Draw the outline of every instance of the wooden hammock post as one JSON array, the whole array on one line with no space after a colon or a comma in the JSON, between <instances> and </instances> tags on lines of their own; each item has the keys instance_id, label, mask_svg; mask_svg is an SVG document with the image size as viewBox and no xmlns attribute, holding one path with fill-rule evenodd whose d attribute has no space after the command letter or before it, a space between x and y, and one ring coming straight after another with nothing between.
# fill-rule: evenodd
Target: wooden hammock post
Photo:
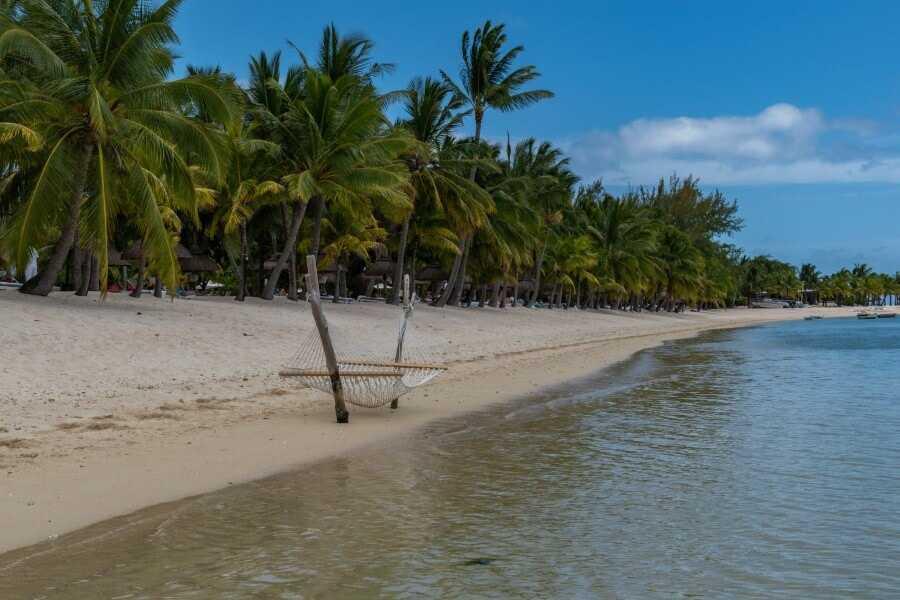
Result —
<instances>
[{"instance_id":1,"label":"wooden hammock post","mask_svg":"<svg viewBox=\"0 0 900 600\"><path fill-rule=\"evenodd\" d=\"M331 382L331 387L335 404L335 411L337 423L349 423L349 416L344 399L343 388L336 355L328 328L327 322L321 305L315 255L308 255L306 259L307 265L307 285L308 289L307 296L320 338L327 369Z\"/></svg>"},{"instance_id":2,"label":"wooden hammock post","mask_svg":"<svg viewBox=\"0 0 900 600\"><path fill-rule=\"evenodd\" d=\"M403 299L402 304L404 315L399 334L394 360L395 363L401 363L403 356L403 345L408 322L412 308L412 301L410 295L410 278L408 274L404 276L403 289ZM398 409L398 398L394 398L390 405L390 409Z\"/></svg>"}]
</instances>

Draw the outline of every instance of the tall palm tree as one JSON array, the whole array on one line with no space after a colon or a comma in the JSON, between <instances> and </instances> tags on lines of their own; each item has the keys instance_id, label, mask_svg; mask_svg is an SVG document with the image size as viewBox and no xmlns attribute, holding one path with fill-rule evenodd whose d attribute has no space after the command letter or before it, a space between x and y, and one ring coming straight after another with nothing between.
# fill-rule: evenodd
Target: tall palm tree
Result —
<instances>
[{"instance_id":1,"label":"tall palm tree","mask_svg":"<svg viewBox=\"0 0 900 600\"><path fill-rule=\"evenodd\" d=\"M491 200L486 190L470 179L462 171L466 166L471 167L475 162L446 151L453 133L461 124L468 112L459 110L462 104L446 84L431 78L415 78L404 91L402 103L406 116L398 125L415 140L402 157L410 172L410 187L412 206L403 218L395 266L393 292L388 302L399 303L400 286L398 282L402 279L410 225L418 198L429 203L442 211L445 202L452 203L459 201L490 207Z\"/></svg>"},{"instance_id":2,"label":"tall palm tree","mask_svg":"<svg viewBox=\"0 0 900 600\"><path fill-rule=\"evenodd\" d=\"M314 70L327 75L333 82L343 78L357 81L375 96L374 78L393 70L394 65L389 63L379 63L374 60L373 53L375 46L374 42L361 34L340 35L333 23L324 28L315 60L311 60L295 46L302 63L302 69L306 71ZM310 252L318 255L321 235L321 224L326 204L320 197L313 200L313 228ZM394 94L387 94L379 98L386 104L393 100Z\"/></svg>"},{"instance_id":3,"label":"tall palm tree","mask_svg":"<svg viewBox=\"0 0 900 600\"><path fill-rule=\"evenodd\" d=\"M462 61L457 82L442 70L442 77L460 99L472 112L475 126L474 137L476 144L481 140L484 118L488 110L493 109L508 112L526 107L553 96L552 92L545 90L522 90L523 86L539 77L539 72L531 65L514 68L515 61L525 49L521 45L506 49L507 38L504 25L487 21L471 35L469 31L464 32L461 39L461 55ZM465 266L472 239L470 235L463 238L459 255L454 261L447 287L437 304L442 307L449 301L454 305L458 305L465 279ZM471 179L475 179L476 169L472 169Z\"/></svg>"},{"instance_id":4,"label":"tall palm tree","mask_svg":"<svg viewBox=\"0 0 900 600\"><path fill-rule=\"evenodd\" d=\"M373 41L361 34L340 35L333 23L324 28L315 60L309 59L302 51L296 49L306 70L314 69L329 76L332 80L336 80L345 75L351 75L370 84L374 78L393 71L394 65L390 63L378 63L372 56L375 46Z\"/></svg>"},{"instance_id":5,"label":"tall palm tree","mask_svg":"<svg viewBox=\"0 0 900 600\"><path fill-rule=\"evenodd\" d=\"M190 164L196 165L214 180L222 179L221 138L210 126L181 113L186 105L201 106L214 121L227 124L239 117L234 92L219 76L193 76L169 81L174 59L171 47L178 39L171 25L181 1L170 0L156 7L138 0L110 0L103 2L20 0L0 20L0 60L11 77L0 82L0 121L41 134L45 145L37 168L28 182L24 200L3 239L14 247L16 262L23 268L33 249L52 243L50 254L41 261L39 274L20 289L26 293L46 295L50 292L80 229L80 243L98 256L100 287L106 291L109 240L118 215L125 213L138 224L151 268L173 289L177 283L179 268L174 248L178 233L167 227L165 208L196 215L197 191Z\"/></svg>"},{"instance_id":6,"label":"tall palm tree","mask_svg":"<svg viewBox=\"0 0 900 600\"><path fill-rule=\"evenodd\" d=\"M569 159L563 156L562 152L547 142L538 144L534 138L529 138L517 144L509 161L509 172L515 185L521 185L526 199L541 220L540 244L534 266L534 286L528 305L532 306L536 301L540 291L544 257L549 240L555 233L555 227L562 222L563 212L571 203L572 194L577 178L569 168Z\"/></svg>"},{"instance_id":7,"label":"tall palm tree","mask_svg":"<svg viewBox=\"0 0 900 600\"><path fill-rule=\"evenodd\" d=\"M282 178L288 195L304 208L312 201L344 203L365 202L372 198L397 203L408 203L404 189L408 179L407 168L397 158L408 144L407 138L388 130L388 122L382 110L382 102L368 86L361 86L358 79L351 75L345 75L334 81L327 75L316 70L305 70L302 96L292 100L278 122L288 174ZM272 299L277 281L290 253L296 248L302 213L295 212L284 247L263 291L262 298ZM313 240L313 249L318 250L318 240Z\"/></svg>"}]
</instances>

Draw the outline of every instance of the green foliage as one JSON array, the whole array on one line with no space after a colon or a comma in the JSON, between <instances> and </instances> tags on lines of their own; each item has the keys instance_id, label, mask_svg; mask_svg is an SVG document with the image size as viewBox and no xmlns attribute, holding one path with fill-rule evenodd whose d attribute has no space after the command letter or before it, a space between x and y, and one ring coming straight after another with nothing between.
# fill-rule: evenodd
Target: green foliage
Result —
<instances>
[{"instance_id":1,"label":"green foliage","mask_svg":"<svg viewBox=\"0 0 900 600\"><path fill-rule=\"evenodd\" d=\"M136 0L112 0L94 3L33 0L18 0L0 19L0 64L5 72L0 82L0 134L8 141L34 153L22 162L3 151L4 171L21 180L13 217L2 232L2 242L22 270L33 250L52 243L74 207L81 246L99 256L101 289L106 292L109 244L120 216L135 222L153 272L162 277L171 289L176 288L180 273L174 250L180 231L176 213L196 220L199 198L193 164L214 182L224 178L224 143L213 122L225 126L240 118L237 90L219 75L193 75L169 81L175 55L170 46L178 40L171 25L181 1L171 0L155 7ZM189 105L204 114L209 122L202 122L184 113Z\"/></svg>"},{"instance_id":2,"label":"green foliage","mask_svg":"<svg viewBox=\"0 0 900 600\"><path fill-rule=\"evenodd\" d=\"M376 60L373 41L361 35L342 35L330 24L309 56L297 48L296 65L283 65L281 52L253 55L246 90L219 68L188 67L186 77L172 78L176 35L171 25L181 2L16 0L0 8L0 256L22 268L36 250L44 264L62 242L74 206L79 245L100 257L102 287L106 289L109 247L137 241L144 249L150 271L174 290L180 278L175 246L183 236L235 266L245 288L263 285L271 261L311 247L318 238L326 266L334 263L344 293L350 271L376 258L405 257L407 268L446 271L454 261L472 285L532 283L535 298L634 309L673 310L685 306L731 306L761 293L794 299L804 288L817 290L822 299L871 302L898 291L900 281L862 265L824 277L808 263L799 269L766 256L746 257L723 239L743 227L736 203L717 190L704 191L695 177L660 179L658 186L614 196L598 181L581 185L563 152L551 143L528 137L501 147L481 139L485 112L516 110L553 96L551 92L529 87L539 75L534 66L517 66L524 48L509 45L503 25L489 22L461 37L459 76L417 77L401 92L379 93L375 81L393 66ZM402 117L390 123L385 107L398 101ZM456 137L469 118L475 122L473 138ZM317 207L315 218L299 221L307 204Z\"/></svg>"}]
</instances>

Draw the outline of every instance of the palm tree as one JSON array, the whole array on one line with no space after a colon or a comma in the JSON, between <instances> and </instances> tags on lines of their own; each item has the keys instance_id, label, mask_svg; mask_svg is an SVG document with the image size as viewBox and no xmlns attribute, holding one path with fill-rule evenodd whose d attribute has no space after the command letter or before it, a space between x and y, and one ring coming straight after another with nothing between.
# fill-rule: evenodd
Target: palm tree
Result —
<instances>
[{"instance_id":1,"label":"palm tree","mask_svg":"<svg viewBox=\"0 0 900 600\"><path fill-rule=\"evenodd\" d=\"M371 253L383 248L382 242L387 235L387 231L381 227L371 210L366 210L361 214L353 209L359 207L341 207L332 212L335 218L329 221L329 226L335 229L336 237L323 247L323 265L335 265L336 276L333 302L337 303L348 294L347 283L347 262L352 256L367 262Z\"/></svg>"},{"instance_id":2,"label":"palm tree","mask_svg":"<svg viewBox=\"0 0 900 600\"><path fill-rule=\"evenodd\" d=\"M703 257L691 241L689 236L673 226L663 226L658 239L658 253L662 282L666 300L669 310L673 309L677 300L696 300L700 298L700 291L703 275Z\"/></svg>"},{"instance_id":3,"label":"palm tree","mask_svg":"<svg viewBox=\"0 0 900 600\"><path fill-rule=\"evenodd\" d=\"M174 59L169 45L178 40L171 26L180 2L170 1L154 9L136 0L113 0L98 4L23 0L0 24L0 60L12 67L11 78L0 82L0 120L41 133L46 145L34 173L30 175L23 202L3 240L13 247L17 263L24 265L33 249L53 242L49 258L43 262L38 276L22 287L22 292L45 295L50 292L80 229L79 241L99 258L100 287L106 289L109 240L118 214L126 214L139 225L152 268L174 289L179 271L174 251L176 233L167 227L163 206L192 215L196 213L196 188L189 162L198 165L213 179L222 178L219 138L207 125L181 114L186 105L202 106L214 120L225 124L238 117L233 92L219 77L192 76L167 82Z\"/></svg>"},{"instance_id":4,"label":"palm tree","mask_svg":"<svg viewBox=\"0 0 900 600\"><path fill-rule=\"evenodd\" d=\"M210 233L214 235L220 227L226 237L238 236L238 260L237 275L238 283L235 300L244 302L247 292L248 237L247 226L255 211L265 203L279 201L284 195L284 187L276 181L271 164L277 164L280 148L277 144L253 138L244 123L238 123L228 131L229 151L229 163L226 177L222 186L219 190L217 208Z\"/></svg>"},{"instance_id":5,"label":"palm tree","mask_svg":"<svg viewBox=\"0 0 900 600\"><path fill-rule=\"evenodd\" d=\"M26 293L46 295L50 292L80 229L79 243L98 256L100 287L105 292L108 267L108 245L118 215L125 214L138 224L151 268L173 289L178 282L179 268L174 249L178 233L166 223L166 208L196 216L197 191L191 165L197 165L211 180L222 180L221 138L210 126L181 113L185 105L202 106L207 116L220 123L231 123L239 116L234 92L220 76L194 76L169 81L174 59L170 45L178 41L172 26L180 1L171 0L155 8L137 0L109 0L103 3L21 0L0 21L0 60L11 77L0 82L0 116L7 137L16 129L19 138L32 131L42 136L45 146L24 190L24 199L3 239L14 248L15 261L23 268L33 249L53 244L48 257L41 261L39 274L20 289Z\"/></svg>"},{"instance_id":6,"label":"palm tree","mask_svg":"<svg viewBox=\"0 0 900 600\"><path fill-rule=\"evenodd\" d=\"M549 239L554 233L555 226L561 223L563 212L571 203L573 188L578 179L569 169L569 159L564 157L561 151L546 141L538 145L534 138L529 138L517 144L510 158L508 167L512 185L521 187L527 201L541 220L540 246L535 262L534 288L528 306L533 305L540 292L543 261Z\"/></svg>"},{"instance_id":7,"label":"palm tree","mask_svg":"<svg viewBox=\"0 0 900 600\"><path fill-rule=\"evenodd\" d=\"M374 42L360 34L340 35L333 23L324 28L315 61L310 60L300 49L296 49L306 70L314 69L329 76L332 80L336 80L346 75L350 75L368 83L372 83L373 79L379 76L393 71L394 65L390 63L377 63L372 56L375 46Z\"/></svg>"},{"instance_id":8,"label":"palm tree","mask_svg":"<svg viewBox=\"0 0 900 600\"><path fill-rule=\"evenodd\" d=\"M632 195L619 199L603 193L601 188L599 199L590 194L580 196L579 205L585 212L587 233L593 238L599 256L600 278L610 290L616 292L617 303L623 294L637 294L649 289L649 283L659 275L660 266L656 258L658 225L639 204L637 198Z\"/></svg>"},{"instance_id":9,"label":"palm tree","mask_svg":"<svg viewBox=\"0 0 900 600\"><path fill-rule=\"evenodd\" d=\"M821 274L812 263L805 263L801 265L799 278L805 289L812 290L816 290L821 278Z\"/></svg>"},{"instance_id":10,"label":"palm tree","mask_svg":"<svg viewBox=\"0 0 900 600\"><path fill-rule=\"evenodd\" d=\"M279 121L279 129L288 173L282 179L289 197L293 198L299 207L305 207L313 200L346 204L374 199L403 204L408 202L404 189L408 179L406 166L396 158L408 145L407 138L387 129L388 123L382 109L382 103L369 86L361 86L358 79L350 74L333 81L327 74L307 69L304 74L303 96L292 100ZM262 298L272 299L277 281L289 255L296 248L303 208L296 211L282 251L263 291ZM314 233L311 252L317 252L319 242Z\"/></svg>"},{"instance_id":11,"label":"palm tree","mask_svg":"<svg viewBox=\"0 0 900 600\"><path fill-rule=\"evenodd\" d=\"M398 124L415 140L402 157L410 172L410 187L412 208L403 216L395 267L393 292L388 301L396 304L399 300L400 287L398 283L402 278L410 225L418 199L425 201L442 211L445 203L465 202L490 207L491 201L488 192L461 172L463 168L473 166L475 162L447 151L453 132L457 129L468 112L460 112L461 103L444 83L430 78L417 78L410 83L403 96L403 107L407 117Z\"/></svg>"},{"instance_id":12,"label":"palm tree","mask_svg":"<svg viewBox=\"0 0 900 600\"><path fill-rule=\"evenodd\" d=\"M522 87L540 75L534 66L513 67L515 61L524 50L524 45L504 50L507 39L504 25L487 22L472 34L467 31L462 34L461 51L462 65L460 69L458 83L442 70L442 78L462 102L471 109L475 125L474 137L476 144L480 142L485 114L490 108L508 112L526 107L553 96L552 92L538 89L522 91ZM466 262L472 239L470 235L463 238L459 254L454 261L447 287L437 304L443 307L449 300L452 305L458 305L465 280ZM470 178L474 180L476 169L473 168Z\"/></svg>"}]
</instances>

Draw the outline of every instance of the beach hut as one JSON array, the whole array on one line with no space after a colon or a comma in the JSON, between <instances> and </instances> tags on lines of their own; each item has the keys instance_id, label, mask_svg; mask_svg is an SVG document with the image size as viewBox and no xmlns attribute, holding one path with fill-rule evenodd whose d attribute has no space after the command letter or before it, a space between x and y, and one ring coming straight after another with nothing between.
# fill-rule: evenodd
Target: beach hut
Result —
<instances>
[{"instance_id":1,"label":"beach hut","mask_svg":"<svg viewBox=\"0 0 900 600\"><path fill-rule=\"evenodd\" d=\"M372 297L377 284L385 284L388 278L393 279L396 263L386 256L377 258L373 263L367 265L360 275L365 285L365 296Z\"/></svg>"},{"instance_id":2,"label":"beach hut","mask_svg":"<svg viewBox=\"0 0 900 600\"><path fill-rule=\"evenodd\" d=\"M128 268L133 262L123 257L122 252L115 248L109 248L107 255L108 255L108 263L109 267L118 267L120 270L122 286L114 284L109 286L109 291L113 292L117 292L123 289L127 290L128 272Z\"/></svg>"},{"instance_id":3,"label":"beach hut","mask_svg":"<svg viewBox=\"0 0 900 600\"><path fill-rule=\"evenodd\" d=\"M199 274L206 273L214 273L220 270L219 266L210 256L203 254L191 254L186 257L179 257L179 263L182 271L186 273L195 273Z\"/></svg>"},{"instance_id":4,"label":"beach hut","mask_svg":"<svg viewBox=\"0 0 900 600\"><path fill-rule=\"evenodd\" d=\"M204 274L210 274L218 272L220 269L219 265L208 255L200 253L192 253L186 257L179 257L179 264L183 273L196 276L198 280L193 283L199 283L202 290L206 289L206 283L208 279L204 278Z\"/></svg>"},{"instance_id":5,"label":"beach hut","mask_svg":"<svg viewBox=\"0 0 900 600\"><path fill-rule=\"evenodd\" d=\"M121 254L121 258L130 262L136 262L138 265L138 279L134 290L131 295L139 298L142 292L145 268L146 264L144 254L144 250L141 242L137 242ZM182 244L177 244L175 250L176 256L179 261L190 258L194 255ZM154 289L154 296L161 297L162 293L162 281L156 278Z\"/></svg>"}]
</instances>

